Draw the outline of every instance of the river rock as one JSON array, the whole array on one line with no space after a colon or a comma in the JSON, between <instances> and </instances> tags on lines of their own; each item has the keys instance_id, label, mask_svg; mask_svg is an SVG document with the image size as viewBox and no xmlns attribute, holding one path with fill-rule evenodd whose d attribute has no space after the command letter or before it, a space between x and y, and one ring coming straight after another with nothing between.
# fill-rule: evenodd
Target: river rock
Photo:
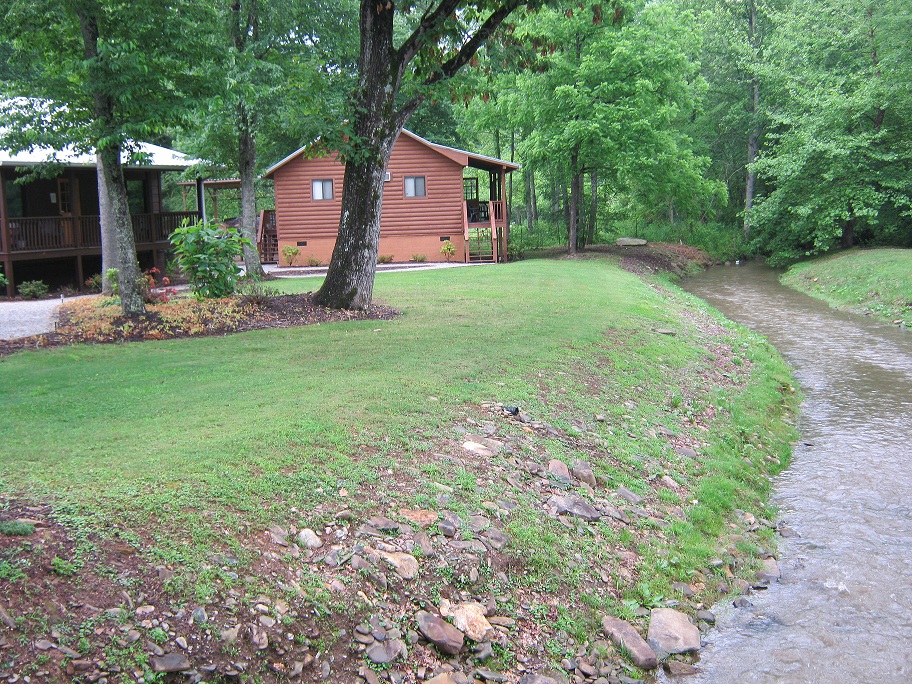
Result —
<instances>
[{"instance_id":1,"label":"river rock","mask_svg":"<svg viewBox=\"0 0 912 684\"><path fill-rule=\"evenodd\" d=\"M647 240L638 238L621 237L616 240L616 245L621 247L644 246L648 244Z\"/></svg>"},{"instance_id":2,"label":"river rock","mask_svg":"<svg viewBox=\"0 0 912 684\"><path fill-rule=\"evenodd\" d=\"M486 446L474 441L465 441L462 446L465 450L472 454L486 458L490 458L494 456L494 452Z\"/></svg>"},{"instance_id":3,"label":"river rock","mask_svg":"<svg viewBox=\"0 0 912 684\"><path fill-rule=\"evenodd\" d=\"M605 616L602 621L603 629L607 635L615 645L628 651L634 664L643 669L655 669L658 665L658 660L656 654L646 641L639 634L634 627L625 621L612 616Z\"/></svg>"},{"instance_id":4,"label":"river rock","mask_svg":"<svg viewBox=\"0 0 912 684\"><path fill-rule=\"evenodd\" d=\"M548 471L552 476L561 482L565 483L569 483L571 479L569 470L566 464L562 461L558 459L551 459L548 464Z\"/></svg>"},{"instance_id":5,"label":"river rock","mask_svg":"<svg viewBox=\"0 0 912 684\"><path fill-rule=\"evenodd\" d=\"M656 650L660 650L669 654L685 653L700 650L700 633L698 628L691 623L687 615L671 608L652 609L647 637L648 643Z\"/></svg>"},{"instance_id":6,"label":"river rock","mask_svg":"<svg viewBox=\"0 0 912 684\"><path fill-rule=\"evenodd\" d=\"M560 496L556 495L552 495L548 501L548 505L554 508L557 515L565 513L592 521L599 520L602 514L592 505L573 495Z\"/></svg>"},{"instance_id":7,"label":"river rock","mask_svg":"<svg viewBox=\"0 0 912 684\"><path fill-rule=\"evenodd\" d=\"M399 639L392 639L375 643L367 649L366 654L369 659L376 664L388 664L400 657L404 657L408 654L404 642Z\"/></svg>"},{"instance_id":8,"label":"river rock","mask_svg":"<svg viewBox=\"0 0 912 684\"><path fill-rule=\"evenodd\" d=\"M393 568L404 579L409 580L414 578L418 575L419 569L418 561L410 554L399 552L387 552L379 550L375 552Z\"/></svg>"},{"instance_id":9,"label":"river rock","mask_svg":"<svg viewBox=\"0 0 912 684\"><path fill-rule=\"evenodd\" d=\"M300 544L306 548L313 550L317 549L323 546L323 543L320 537L310 528L305 528L299 532L298 537Z\"/></svg>"},{"instance_id":10,"label":"river rock","mask_svg":"<svg viewBox=\"0 0 912 684\"><path fill-rule=\"evenodd\" d=\"M668 675L674 677L681 677L694 675L699 673L700 671L697 667L683 662L672 660L668 660L663 663L663 668Z\"/></svg>"},{"instance_id":11,"label":"river rock","mask_svg":"<svg viewBox=\"0 0 912 684\"><path fill-rule=\"evenodd\" d=\"M452 617L454 626L475 642L483 642L494 629L485 616L485 608L477 603L465 603L452 605L444 598L440 603L439 609L442 616L447 617Z\"/></svg>"},{"instance_id":12,"label":"river rock","mask_svg":"<svg viewBox=\"0 0 912 684\"><path fill-rule=\"evenodd\" d=\"M152 671L161 673L180 672L191 668L191 664L187 657L180 653L171 653L161 656L155 656L151 657Z\"/></svg>"},{"instance_id":13,"label":"river rock","mask_svg":"<svg viewBox=\"0 0 912 684\"><path fill-rule=\"evenodd\" d=\"M767 558L763 560L764 569L758 573L758 579L761 581L765 581L771 583L780 581L781 576L781 572L775 558Z\"/></svg>"},{"instance_id":14,"label":"river rock","mask_svg":"<svg viewBox=\"0 0 912 684\"><path fill-rule=\"evenodd\" d=\"M572 475L579 480L588 484L594 488L597 484L595 476L589 463L582 460L577 460L574 464L572 470Z\"/></svg>"},{"instance_id":15,"label":"river rock","mask_svg":"<svg viewBox=\"0 0 912 684\"><path fill-rule=\"evenodd\" d=\"M452 655L458 654L464 645L464 634L458 629L439 617L424 611L420 611L415 615L420 631L428 641L434 643L441 652Z\"/></svg>"}]
</instances>

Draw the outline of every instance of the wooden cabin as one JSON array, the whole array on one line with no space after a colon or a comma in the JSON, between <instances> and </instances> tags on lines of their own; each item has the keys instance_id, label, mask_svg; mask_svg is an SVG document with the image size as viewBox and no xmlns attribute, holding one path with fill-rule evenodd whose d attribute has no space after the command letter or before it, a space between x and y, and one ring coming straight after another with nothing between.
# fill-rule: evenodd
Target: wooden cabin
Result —
<instances>
[{"instance_id":1,"label":"wooden cabin","mask_svg":"<svg viewBox=\"0 0 912 684\"><path fill-rule=\"evenodd\" d=\"M31 168L46 162L51 153L47 150L14 154L0 150L0 261L8 281L7 296L12 296L19 282L36 279L44 280L51 288L67 286L77 289L101 269L101 240L97 175L94 154L57 153L62 171L55 177L21 181ZM145 155L146 163L140 166L125 166L124 171L140 267L163 267L164 255L170 248L169 236L185 218L195 221L200 217L197 212L163 212L161 174L167 171L183 171L195 162L181 154L152 144L140 144L139 151Z\"/></svg>"},{"instance_id":2,"label":"wooden cabin","mask_svg":"<svg viewBox=\"0 0 912 684\"><path fill-rule=\"evenodd\" d=\"M506 261L509 220L506 205L506 174L520 168L513 163L433 143L404 129L393 148L386 172L380 231L379 256L392 256L393 261L405 262L420 254L428 261L446 261L447 257L439 251L446 241L451 242L456 250L453 261ZM288 244L299 248L298 265L310 258L329 264L339 228L344 167L335 153L315 158L308 158L309 146L298 150L266 171L265 176L274 180L275 200L275 222L279 251Z\"/></svg>"}]
</instances>

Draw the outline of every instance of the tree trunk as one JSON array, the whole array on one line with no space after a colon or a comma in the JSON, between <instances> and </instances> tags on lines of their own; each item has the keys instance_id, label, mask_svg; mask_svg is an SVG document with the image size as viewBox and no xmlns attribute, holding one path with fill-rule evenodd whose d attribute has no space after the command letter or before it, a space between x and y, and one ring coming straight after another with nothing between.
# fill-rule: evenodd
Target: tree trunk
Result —
<instances>
[{"instance_id":1,"label":"tree trunk","mask_svg":"<svg viewBox=\"0 0 912 684\"><path fill-rule=\"evenodd\" d=\"M595 240L595 234L597 214L598 186L598 177L597 172L593 170L590 174L591 190L588 230L588 244L594 244Z\"/></svg>"},{"instance_id":2,"label":"tree trunk","mask_svg":"<svg viewBox=\"0 0 912 684\"><path fill-rule=\"evenodd\" d=\"M853 216L844 223L841 239L841 248L846 249L850 248L854 245L855 237L855 230L857 222L857 218Z\"/></svg>"},{"instance_id":3,"label":"tree trunk","mask_svg":"<svg viewBox=\"0 0 912 684\"><path fill-rule=\"evenodd\" d=\"M100 165L98 173L103 176L103 184L105 188L105 199L100 198L100 203L107 203L107 209L113 222L118 273L118 285L120 293L122 312L126 317L144 313L145 307L139 283L141 275L136 254L135 241L121 162L121 147L111 145L99 150L97 156Z\"/></svg>"},{"instance_id":4,"label":"tree trunk","mask_svg":"<svg viewBox=\"0 0 912 684\"><path fill-rule=\"evenodd\" d=\"M529 181L529 185L531 196L532 216L532 220L536 223L539 219L539 210L538 205L534 171L530 170Z\"/></svg>"},{"instance_id":5,"label":"tree trunk","mask_svg":"<svg viewBox=\"0 0 912 684\"><path fill-rule=\"evenodd\" d=\"M395 116L396 80L391 57L393 53L393 10L362 1L360 17L361 49L359 63L359 82L354 133L362 144L357 158L346 160L339 231L325 281L315 297L317 303L331 308L362 309L370 306L377 261L385 169L393 147L407 116Z\"/></svg>"},{"instance_id":6,"label":"tree trunk","mask_svg":"<svg viewBox=\"0 0 912 684\"><path fill-rule=\"evenodd\" d=\"M514 200L513 185L513 174L511 173L508 177L508 187L507 210L507 216L510 217L512 216ZM515 130L511 132L510 161L513 164L515 157L515 151L516 147L515 136Z\"/></svg>"},{"instance_id":7,"label":"tree trunk","mask_svg":"<svg viewBox=\"0 0 912 684\"><path fill-rule=\"evenodd\" d=\"M252 134L248 111L243 102L238 107L239 122L238 135L238 164L241 188L240 231L243 237L250 241L250 245L245 245L243 251L246 275L256 279L262 278L265 274L261 263L257 246L256 223L256 199L255 190L256 168L256 150L254 138Z\"/></svg>"},{"instance_id":8,"label":"tree trunk","mask_svg":"<svg viewBox=\"0 0 912 684\"><path fill-rule=\"evenodd\" d=\"M534 187L532 181L532 172L528 169L523 170L525 182L526 201L525 205L527 229L530 236L534 233L533 214L533 199Z\"/></svg>"},{"instance_id":9,"label":"tree trunk","mask_svg":"<svg viewBox=\"0 0 912 684\"><path fill-rule=\"evenodd\" d=\"M121 145L117 143L108 143L96 150L96 169L99 182L99 204L102 229L102 275L105 279L108 269L116 267L118 271L118 285L120 292L122 312L126 317L142 313L146 310L141 294L139 280L141 275L137 260L134 236L121 160ZM98 51L99 31L97 17L86 9L77 10L83 40L84 54L87 61L102 59ZM93 92L94 118L104 134L114 136L119 134L115 122L113 98L99 89ZM109 292L112 284L106 283Z\"/></svg>"},{"instance_id":10,"label":"tree trunk","mask_svg":"<svg viewBox=\"0 0 912 684\"><path fill-rule=\"evenodd\" d=\"M568 209L568 254L573 255L577 254L578 226L579 212L581 189L581 175L577 169L579 158L579 153L576 148L571 153L571 161L570 168L571 172L570 197Z\"/></svg>"},{"instance_id":11,"label":"tree trunk","mask_svg":"<svg viewBox=\"0 0 912 684\"><path fill-rule=\"evenodd\" d=\"M108 197L108 191L105 176L103 172L100 155L96 154L96 172L98 184L99 213L101 240L102 264L101 268L102 284L102 293L108 296L112 295L114 290L112 281L108 276L109 270L117 268L117 258L115 220Z\"/></svg>"}]
</instances>

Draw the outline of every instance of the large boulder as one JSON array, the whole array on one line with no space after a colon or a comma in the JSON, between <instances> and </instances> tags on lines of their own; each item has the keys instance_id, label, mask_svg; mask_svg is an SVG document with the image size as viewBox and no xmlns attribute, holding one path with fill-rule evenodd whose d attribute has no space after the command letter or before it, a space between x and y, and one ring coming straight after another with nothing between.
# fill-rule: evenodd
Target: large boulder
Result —
<instances>
[{"instance_id":1,"label":"large boulder","mask_svg":"<svg viewBox=\"0 0 912 684\"><path fill-rule=\"evenodd\" d=\"M655 669L658 665L658 659L654 651L639 634L634 627L625 621L612 616L607 616L602 619L603 628L606 634L616 646L624 649L629 653L634 664L643 669Z\"/></svg>"},{"instance_id":2,"label":"large boulder","mask_svg":"<svg viewBox=\"0 0 912 684\"><path fill-rule=\"evenodd\" d=\"M671 608L652 609L647 637L647 641L654 649L669 654L685 653L699 650L701 643L699 630L696 625L692 624L687 615Z\"/></svg>"},{"instance_id":3,"label":"large boulder","mask_svg":"<svg viewBox=\"0 0 912 684\"><path fill-rule=\"evenodd\" d=\"M458 629L441 618L426 611L419 611L416 615L419 630L430 642L434 643L441 652L452 655L458 654L464 645L464 634Z\"/></svg>"}]
</instances>

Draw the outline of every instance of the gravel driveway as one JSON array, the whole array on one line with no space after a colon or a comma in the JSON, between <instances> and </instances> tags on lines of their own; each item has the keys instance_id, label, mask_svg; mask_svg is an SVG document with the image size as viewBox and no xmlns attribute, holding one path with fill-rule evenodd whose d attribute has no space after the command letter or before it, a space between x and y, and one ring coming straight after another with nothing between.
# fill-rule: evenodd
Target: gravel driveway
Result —
<instances>
[{"instance_id":1,"label":"gravel driveway","mask_svg":"<svg viewBox=\"0 0 912 684\"><path fill-rule=\"evenodd\" d=\"M56 318L56 311L61 303L61 299L48 299L44 300L0 302L0 339L6 340L45 333L53 331Z\"/></svg>"}]
</instances>

